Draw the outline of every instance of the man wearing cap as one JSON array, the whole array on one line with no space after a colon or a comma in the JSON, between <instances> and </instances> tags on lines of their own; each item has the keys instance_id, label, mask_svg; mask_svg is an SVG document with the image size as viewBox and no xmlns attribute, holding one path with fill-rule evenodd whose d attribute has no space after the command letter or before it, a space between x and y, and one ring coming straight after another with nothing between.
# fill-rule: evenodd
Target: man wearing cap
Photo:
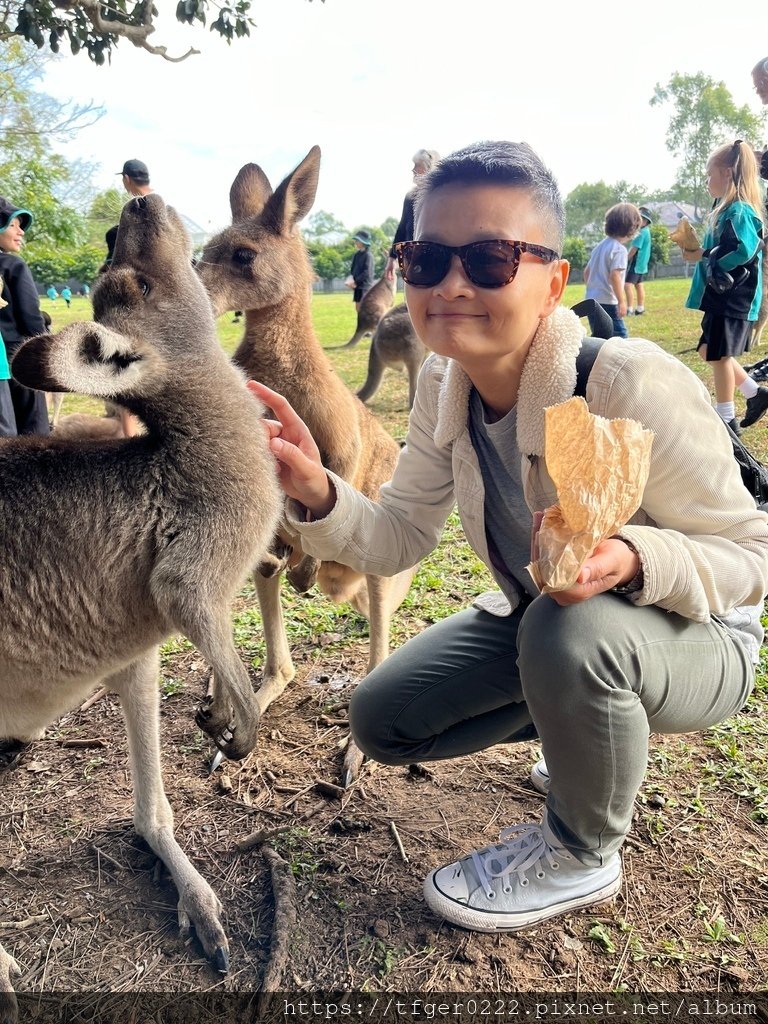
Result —
<instances>
[{"instance_id":1,"label":"man wearing cap","mask_svg":"<svg viewBox=\"0 0 768 1024\"><path fill-rule=\"evenodd\" d=\"M29 268L19 255L25 234L33 220L32 214L0 196L0 280L2 284L0 295L0 333L9 362L26 338L46 333L47 329L41 313L36 288ZM0 436L13 436L17 434L48 434L50 430L44 394L24 387L12 379L5 368L5 360L0 357L0 380L7 372L6 381L7 395L2 388L5 401L0 396Z\"/></svg>"},{"instance_id":2,"label":"man wearing cap","mask_svg":"<svg viewBox=\"0 0 768 1024\"><path fill-rule=\"evenodd\" d=\"M642 225L638 233L631 239L628 249L628 267L625 279L625 292L627 307L627 315L642 315L645 311L644 299L645 295L644 281L648 272L651 254L652 240L649 226L652 221L652 215L646 207L642 206L638 208L642 218ZM636 304L633 297L636 288L637 298Z\"/></svg>"},{"instance_id":3,"label":"man wearing cap","mask_svg":"<svg viewBox=\"0 0 768 1024\"><path fill-rule=\"evenodd\" d=\"M121 171L116 173L122 177L123 188L133 197L143 196L153 192L150 182L148 167L143 161L136 159L130 159L125 162ZM113 258L118 226L116 225L106 232L105 239L107 246L107 255L104 266L105 268L111 264Z\"/></svg>"},{"instance_id":4,"label":"man wearing cap","mask_svg":"<svg viewBox=\"0 0 768 1024\"><path fill-rule=\"evenodd\" d=\"M122 175L123 186L128 193L133 196L141 196L149 194L153 191L150 185L149 172L147 166L143 161L136 159L130 159L125 162L121 171L116 173Z\"/></svg>"},{"instance_id":5,"label":"man wearing cap","mask_svg":"<svg viewBox=\"0 0 768 1024\"><path fill-rule=\"evenodd\" d=\"M372 287L374 276L374 265L373 256L370 249L372 239L368 230L361 230L352 237L357 251L353 256L350 273L354 281L353 300L357 311L362 297Z\"/></svg>"}]
</instances>

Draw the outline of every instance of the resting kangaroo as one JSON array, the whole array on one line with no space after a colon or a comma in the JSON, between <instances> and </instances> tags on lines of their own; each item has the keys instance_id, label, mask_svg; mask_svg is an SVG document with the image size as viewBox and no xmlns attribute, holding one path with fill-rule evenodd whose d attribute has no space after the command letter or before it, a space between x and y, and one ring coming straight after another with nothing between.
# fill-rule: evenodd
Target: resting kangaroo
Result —
<instances>
[{"instance_id":1,"label":"resting kangaroo","mask_svg":"<svg viewBox=\"0 0 768 1024\"><path fill-rule=\"evenodd\" d=\"M248 393L242 376L219 349L210 302L190 263L191 247L181 222L156 193L130 201L123 210L114 262L93 290L95 323L81 323L26 341L13 360L13 372L22 383L43 390L69 390L117 401L142 418L148 433L128 440L100 442L31 438L7 440L0 447L0 516L3 523L3 571L0 583L0 738L30 742L101 683L118 694L126 724L134 789L135 828L169 869L179 894L178 917L184 932L193 926L204 949L220 971L228 968L228 948L218 899L178 845L161 777L158 718L158 643L181 631L215 668L215 685L198 714L198 723L229 757L242 757L254 747L259 718L247 672L233 647L229 606L244 576L268 547L282 507L274 466L259 419L264 410ZM16 964L0 946L0 1021L14 1018L10 976Z\"/></svg>"},{"instance_id":2,"label":"resting kangaroo","mask_svg":"<svg viewBox=\"0 0 768 1024\"><path fill-rule=\"evenodd\" d=\"M336 347L345 348L354 347L364 336L372 334L382 317L393 304L395 292L395 282L382 277L371 286L362 298L357 315L357 322L355 331L351 338L345 344Z\"/></svg>"},{"instance_id":3,"label":"resting kangaroo","mask_svg":"<svg viewBox=\"0 0 768 1024\"><path fill-rule=\"evenodd\" d=\"M401 303L384 314L377 327L372 339L369 355L367 378L357 395L361 401L366 402L373 397L379 388L386 368L390 367L399 369L404 367L408 374L409 386L408 409L412 407L420 368L426 357L427 350L415 333L406 305Z\"/></svg>"},{"instance_id":4,"label":"resting kangaroo","mask_svg":"<svg viewBox=\"0 0 768 1024\"><path fill-rule=\"evenodd\" d=\"M317 443L325 465L375 501L381 485L390 478L399 450L396 442L340 380L315 336L311 315L311 265L297 226L312 207L318 182L320 151L316 146L274 192L261 168L252 163L242 167L230 190L233 225L208 242L197 267L217 312L245 309L246 331L233 359L248 375L285 395L306 423ZM348 601L370 621L369 671L388 655L390 617L408 590L414 569L392 578L365 576L336 562L321 563L302 555L299 538L281 531L279 544L291 546L289 577L300 590L310 589L316 575L319 589L335 601ZM295 674L282 619L279 571L269 577L257 571L255 580L266 637L266 659L257 699L261 712L279 695ZM353 748L345 760L345 782L355 774L363 757Z\"/></svg>"}]
</instances>

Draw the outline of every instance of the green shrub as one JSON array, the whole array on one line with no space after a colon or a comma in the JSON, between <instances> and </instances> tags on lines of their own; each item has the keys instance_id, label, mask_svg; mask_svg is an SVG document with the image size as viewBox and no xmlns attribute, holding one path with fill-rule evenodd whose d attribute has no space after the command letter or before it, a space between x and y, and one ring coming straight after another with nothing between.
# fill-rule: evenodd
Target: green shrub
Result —
<instances>
[{"instance_id":1,"label":"green shrub","mask_svg":"<svg viewBox=\"0 0 768 1024\"><path fill-rule=\"evenodd\" d=\"M569 236L564 239L563 248L563 257L569 261L572 269L581 270L586 266L589 254L584 239L576 236Z\"/></svg>"}]
</instances>

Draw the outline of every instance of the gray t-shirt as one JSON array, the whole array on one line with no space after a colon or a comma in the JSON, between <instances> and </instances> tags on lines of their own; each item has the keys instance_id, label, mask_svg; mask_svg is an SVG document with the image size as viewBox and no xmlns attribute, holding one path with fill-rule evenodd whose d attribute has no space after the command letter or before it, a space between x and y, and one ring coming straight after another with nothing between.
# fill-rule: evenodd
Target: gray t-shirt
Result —
<instances>
[{"instance_id":1,"label":"gray t-shirt","mask_svg":"<svg viewBox=\"0 0 768 1024\"><path fill-rule=\"evenodd\" d=\"M530 559L532 516L524 497L521 470L521 456L517 443L517 411L514 407L505 417L492 423L475 388L470 393L469 412L469 430L472 443L477 455L485 491L485 526L491 560L495 569L509 582L514 591L534 597L539 593L526 569Z\"/></svg>"},{"instance_id":2,"label":"gray t-shirt","mask_svg":"<svg viewBox=\"0 0 768 1024\"><path fill-rule=\"evenodd\" d=\"M586 298L591 298L601 304L613 305L617 304L617 297L612 287L610 277L611 271L618 270L622 271L622 281L627 267L628 251L626 247L614 238L606 237L593 249L587 266L589 279L586 290Z\"/></svg>"}]
</instances>

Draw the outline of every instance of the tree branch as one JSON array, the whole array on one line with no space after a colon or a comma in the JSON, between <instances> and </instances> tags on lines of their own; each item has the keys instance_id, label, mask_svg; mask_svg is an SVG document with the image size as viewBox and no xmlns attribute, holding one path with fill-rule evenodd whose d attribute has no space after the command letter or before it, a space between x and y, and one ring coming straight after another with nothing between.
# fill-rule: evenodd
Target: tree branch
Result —
<instances>
[{"instance_id":1,"label":"tree branch","mask_svg":"<svg viewBox=\"0 0 768 1024\"><path fill-rule=\"evenodd\" d=\"M194 55L198 55L201 52L191 47L185 54L177 57L169 56L165 46L154 46L148 42L148 38L155 30L152 20L152 3L146 3L141 24L130 24L121 20L104 20L101 15L102 3L97 0L62 0L56 4L58 8L66 10L79 10L86 16L97 33L125 38L138 48L143 48L151 54L159 56L170 62L179 63Z\"/></svg>"}]
</instances>

